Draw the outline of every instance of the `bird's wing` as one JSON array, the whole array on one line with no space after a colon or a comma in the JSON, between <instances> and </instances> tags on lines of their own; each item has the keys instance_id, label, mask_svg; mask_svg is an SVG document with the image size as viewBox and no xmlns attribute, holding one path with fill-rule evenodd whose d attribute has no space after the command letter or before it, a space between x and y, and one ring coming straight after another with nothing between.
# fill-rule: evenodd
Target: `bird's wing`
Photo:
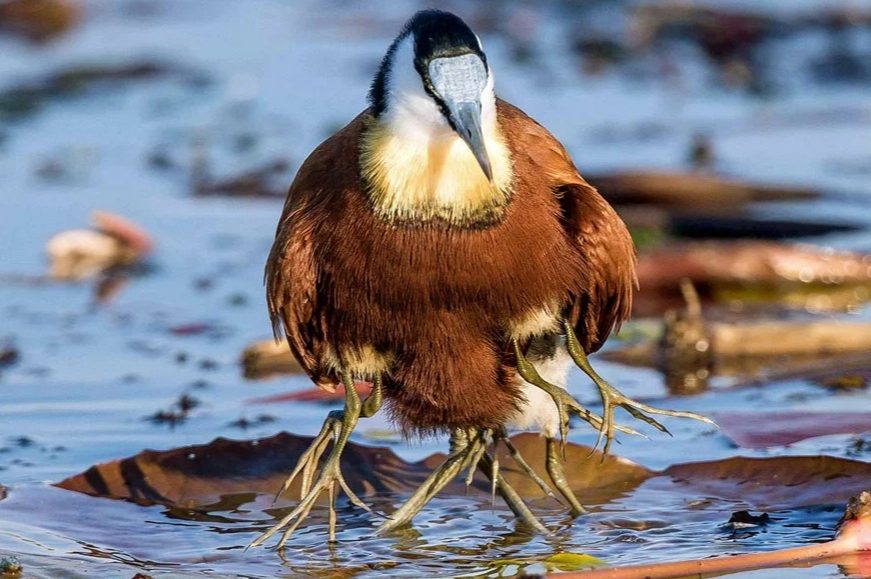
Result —
<instances>
[{"instance_id":1,"label":"bird's wing","mask_svg":"<svg viewBox=\"0 0 871 579\"><path fill-rule=\"evenodd\" d=\"M567 315L586 351L595 352L600 348L613 330L617 329L631 314L634 291L637 287L635 248L626 226L613 209L601 196L596 189L581 179L581 183L567 183L554 188L560 200L565 228L581 255L589 274L579 293L573 301Z\"/></svg>"},{"instance_id":2,"label":"bird's wing","mask_svg":"<svg viewBox=\"0 0 871 579\"><path fill-rule=\"evenodd\" d=\"M265 270L266 296L268 309L276 339L280 339L284 333L291 350L306 372L317 382L320 377L319 361L323 342L323 332L318 319L318 293L317 289L318 267L314 254L311 232L306 231L307 225L305 215L311 208L316 189L311 189L308 179L298 177L307 170L304 163L289 191L281 218L278 225L274 242L268 257Z\"/></svg>"},{"instance_id":3,"label":"bird's wing","mask_svg":"<svg viewBox=\"0 0 871 579\"><path fill-rule=\"evenodd\" d=\"M523 112L509 104L499 101L500 118L508 118L512 133L522 132L521 140L524 153L530 157L532 163L542 171L559 202L565 232L581 257L585 272L584 279L579 280L565 313L587 353L599 350L612 331L630 316L634 292L637 287L635 247L627 228L615 211L596 189L581 177L565 149L553 135Z\"/></svg>"},{"instance_id":4,"label":"bird's wing","mask_svg":"<svg viewBox=\"0 0 871 579\"><path fill-rule=\"evenodd\" d=\"M322 367L330 333L323 312L324 300L318 283L320 272L317 257L317 240L316 231L334 196L344 188L355 184L357 139L365 112L316 148L301 166L289 190L265 269L266 298L275 336L277 340L284 334L291 350L304 369L316 383L329 388L333 381L326 368Z\"/></svg>"}]
</instances>

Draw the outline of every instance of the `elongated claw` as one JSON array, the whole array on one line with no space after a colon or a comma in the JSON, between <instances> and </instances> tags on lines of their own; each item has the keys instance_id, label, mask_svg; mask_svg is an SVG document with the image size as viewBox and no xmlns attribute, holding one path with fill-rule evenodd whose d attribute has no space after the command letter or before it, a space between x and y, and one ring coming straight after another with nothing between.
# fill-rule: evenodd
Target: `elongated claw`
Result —
<instances>
[{"instance_id":1,"label":"elongated claw","mask_svg":"<svg viewBox=\"0 0 871 579\"><path fill-rule=\"evenodd\" d=\"M552 438L547 438L546 443L546 468L549 476L554 485L562 495L569 506L571 516L577 516L587 511L584 508L573 492L565 476L562 466L562 462L556 451L556 441Z\"/></svg>"},{"instance_id":2,"label":"elongated claw","mask_svg":"<svg viewBox=\"0 0 871 579\"><path fill-rule=\"evenodd\" d=\"M499 472L498 465L495 461L489 454L485 452L482 457L481 462L482 470L492 481L495 488L511 510L524 524L538 532L544 534L548 534L549 530L536 518L517 492Z\"/></svg>"},{"instance_id":3,"label":"elongated claw","mask_svg":"<svg viewBox=\"0 0 871 579\"><path fill-rule=\"evenodd\" d=\"M605 426L615 430L629 434L642 435L637 431L631 428L618 425L606 425L606 418L601 417L580 405L565 389L550 383L540 376L534 365L527 359L521 350L518 341L513 339L518 372L523 379L531 384L540 388L550 395L557 408L559 417L560 451L565 460L565 443L568 431L570 412L587 422L601 432Z\"/></svg>"},{"instance_id":4,"label":"elongated claw","mask_svg":"<svg viewBox=\"0 0 871 579\"><path fill-rule=\"evenodd\" d=\"M561 501L550 487L527 462L516 447L508 437L504 429L499 438L505 445L508 450L509 454L515 462L527 476L529 476L544 493L551 498L561 503Z\"/></svg>"},{"instance_id":5,"label":"elongated claw","mask_svg":"<svg viewBox=\"0 0 871 579\"><path fill-rule=\"evenodd\" d=\"M491 482L495 491L499 493L511 510L527 525L539 532L548 533L547 529L536 518L525 504L521 498L500 473L498 462L487 453L487 447L491 441L493 433L489 429L475 430L456 429L451 435L451 452L445 460L389 519L380 525L376 532L380 534L388 533L409 523L441 489L458 476L463 470L468 468L467 483L471 481L476 470L480 470Z\"/></svg>"},{"instance_id":6,"label":"elongated claw","mask_svg":"<svg viewBox=\"0 0 871 579\"><path fill-rule=\"evenodd\" d=\"M475 436L473 440L474 447L470 452L467 460L463 467L467 469L467 473L465 482L467 489L473 483L474 477L483 456L486 452L488 442L490 438L490 433L486 430L481 430Z\"/></svg>"},{"instance_id":7,"label":"elongated claw","mask_svg":"<svg viewBox=\"0 0 871 579\"><path fill-rule=\"evenodd\" d=\"M635 418L647 423L663 433L670 434L667 428L649 414L681 418L688 418L714 425L713 421L703 415L686 411L675 411L653 407L633 400L627 397L597 374L590 364L585 352L578 340L570 323L565 321L566 343L569 353L576 365L591 378L599 390L601 396L603 408L603 415L596 444L597 448L604 438L603 454L608 454L614 435L614 431L619 429L614 423L614 411L617 407L622 408Z\"/></svg>"},{"instance_id":8,"label":"elongated claw","mask_svg":"<svg viewBox=\"0 0 871 579\"><path fill-rule=\"evenodd\" d=\"M349 373L343 371L342 378L346 393L344 410L330 413L320 432L300 458L292 473L286 480L278 494L282 494L290 487L297 476L302 475L301 488L301 500L294 509L250 544L248 548L258 546L283 529L283 534L277 546L281 549L292 534L309 515L318 498L325 492L329 498L329 541L335 541L336 531L336 499L339 489L347 495L351 503L371 513L371 509L352 491L342 475L340 463L342 453L365 407L367 417L377 412L381 398L381 379L375 381L373 390L365 404L361 402ZM334 446L315 479L320 460L331 440Z\"/></svg>"},{"instance_id":9,"label":"elongated claw","mask_svg":"<svg viewBox=\"0 0 871 579\"><path fill-rule=\"evenodd\" d=\"M330 412L319 433L313 440L310 446L300 457L292 473L287 477L282 486L273 499L273 503L290 488L298 475L302 472L302 480L300 494L300 500L306 495L311 485L321 457L328 443L336 437L336 427L341 425L342 417L342 412Z\"/></svg>"},{"instance_id":10,"label":"elongated claw","mask_svg":"<svg viewBox=\"0 0 871 579\"><path fill-rule=\"evenodd\" d=\"M458 476L469 460L471 454L477 451L476 438L470 438L465 430L457 429L451 433L451 442L450 453L443 463L431 473L427 479L423 482L401 507L391 514L390 518L381 524L376 531L379 535L389 533L409 523L441 489Z\"/></svg>"}]
</instances>

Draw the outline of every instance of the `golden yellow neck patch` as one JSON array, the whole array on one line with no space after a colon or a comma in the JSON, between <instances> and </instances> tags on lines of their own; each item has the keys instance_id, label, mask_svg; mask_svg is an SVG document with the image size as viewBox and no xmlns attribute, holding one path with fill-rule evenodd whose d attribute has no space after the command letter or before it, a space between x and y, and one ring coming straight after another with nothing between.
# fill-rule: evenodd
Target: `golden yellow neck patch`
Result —
<instances>
[{"instance_id":1,"label":"golden yellow neck patch","mask_svg":"<svg viewBox=\"0 0 871 579\"><path fill-rule=\"evenodd\" d=\"M437 220L459 225L466 225L494 221L499 219L510 196L512 180L512 166L509 151L497 126L485 133L485 144L492 168L493 184L488 181L468 146L457 136L436 140L398 136L386 124L370 117L363 133L360 149L360 167L374 211L386 220L422 223Z\"/></svg>"}]
</instances>

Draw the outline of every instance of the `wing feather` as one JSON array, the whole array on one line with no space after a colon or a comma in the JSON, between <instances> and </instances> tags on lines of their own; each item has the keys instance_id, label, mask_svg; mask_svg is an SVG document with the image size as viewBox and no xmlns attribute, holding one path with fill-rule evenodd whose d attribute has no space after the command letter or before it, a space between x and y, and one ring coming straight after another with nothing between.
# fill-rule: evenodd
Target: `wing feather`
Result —
<instances>
[{"instance_id":1,"label":"wing feather","mask_svg":"<svg viewBox=\"0 0 871 579\"><path fill-rule=\"evenodd\" d=\"M285 336L291 350L303 368L316 383L329 389L334 381L322 364L329 337L329 332L325 317L325 297L319 283L321 273L317 257L317 231L331 201L345 190L358 185L358 174L356 160L357 142L364 118L368 111L364 111L348 125L317 147L301 166L289 190L265 269L266 300L276 340Z\"/></svg>"},{"instance_id":2,"label":"wing feather","mask_svg":"<svg viewBox=\"0 0 871 579\"><path fill-rule=\"evenodd\" d=\"M547 183L559 201L564 231L583 262L585 275L578 283L565 312L586 352L594 352L600 348L613 330L630 317L634 292L637 288L636 265L636 251L628 230L620 217L595 188L582 178L565 149L553 135L519 109L503 101L498 101L500 118L507 127L517 152L527 157L535 170L543 172Z\"/></svg>"},{"instance_id":3,"label":"wing feather","mask_svg":"<svg viewBox=\"0 0 871 579\"><path fill-rule=\"evenodd\" d=\"M319 298L317 289L318 269L314 254L311 231L305 231L308 225L304 217L311 203L312 192L306 189L306 183L298 177L291 186L266 265L265 276L267 305L276 341L285 336L293 354L313 380L318 381L321 376L318 360L324 342L324 333L317 316ZM305 171L305 164L300 172Z\"/></svg>"},{"instance_id":4,"label":"wing feather","mask_svg":"<svg viewBox=\"0 0 871 579\"><path fill-rule=\"evenodd\" d=\"M555 187L559 196L565 228L581 255L588 274L581 290L569 308L569 319L587 352L595 352L602 346L612 331L619 329L620 324L631 316L634 291L637 287L635 248L626 226L613 209L592 186L583 182L566 184Z\"/></svg>"}]
</instances>

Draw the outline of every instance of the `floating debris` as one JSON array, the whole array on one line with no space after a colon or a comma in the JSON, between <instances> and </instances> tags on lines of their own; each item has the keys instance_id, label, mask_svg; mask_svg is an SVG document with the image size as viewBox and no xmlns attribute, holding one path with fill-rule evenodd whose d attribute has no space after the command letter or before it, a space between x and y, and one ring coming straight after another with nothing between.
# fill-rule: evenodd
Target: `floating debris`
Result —
<instances>
[{"instance_id":1,"label":"floating debris","mask_svg":"<svg viewBox=\"0 0 871 579\"><path fill-rule=\"evenodd\" d=\"M663 207L679 207L695 211L703 208L727 210L745 206L749 203L783 201L808 201L821 197L822 193L816 190L807 188L767 185L695 172L688 173L657 171L629 171L609 174L587 175L587 180L593 185L614 205L655 205Z\"/></svg>"},{"instance_id":2,"label":"floating debris","mask_svg":"<svg viewBox=\"0 0 871 579\"><path fill-rule=\"evenodd\" d=\"M0 3L0 31L21 35L33 42L45 42L56 38L65 33L79 22L82 14L81 3L65 0L7 0Z\"/></svg>"},{"instance_id":3,"label":"floating debris","mask_svg":"<svg viewBox=\"0 0 871 579\"><path fill-rule=\"evenodd\" d=\"M193 186L193 193L197 196L263 197L272 198L285 198L287 191L288 173L291 167L290 163L285 159L275 159L255 168L242 173L236 176L223 179L217 179L210 176L206 168L202 167L194 173Z\"/></svg>"},{"instance_id":4,"label":"floating debris","mask_svg":"<svg viewBox=\"0 0 871 579\"><path fill-rule=\"evenodd\" d=\"M23 572L23 567L18 559L13 556L3 556L0 560L0 578L5 579L14 579L22 576Z\"/></svg>"},{"instance_id":5,"label":"floating debris","mask_svg":"<svg viewBox=\"0 0 871 579\"><path fill-rule=\"evenodd\" d=\"M0 368L4 368L9 367L17 363L20 359L20 352L10 340L0 341Z\"/></svg>"},{"instance_id":6,"label":"floating debris","mask_svg":"<svg viewBox=\"0 0 871 579\"><path fill-rule=\"evenodd\" d=\"M660 335L647 335L625 347L602 353L603 358L628 365L654 367L663 373L666 385L672 393L686 395L706 391L711 375L758 376L765 368L773 368L782 373L787 369L791 375L811 378L810 372L820 373L820 363L830 365L825 367L842 370L837 376L827 375L815 378L831 389L830 381L858 368L866 371L871 365L867 352L871 351L871 323L834 320L816 320L708 321L704 317L700 300L693 284L686 278L679 284L686 306L668 310L664 315ZM852 377L851 386L864 388L866 378L864 372ZM768 381L777 380L776 376L768 375Z\"/></svg>"},{"instance_id":7,"label":"floating debris","mask_svg":"<svg viewBox=\"0 0 871 579\"><path fill-rule=\"evenodd\" d=\"M705 241L673 244L645 252L640 255L637 269L641 290L637 296L635 315L659 315L668 308L681 307L680 282L685 279L691 281L703 300L713 300L724 304L741 302L777 304L793 309L798 308L813 312L849 309L871 298L871 255L809 245L766 241Z\"/></svg>"},{"instance_id":8,"label":"floating debris","mask_svg":"<svg viewBox=\"0 0 871 579\"><path fill-rule=\"evenodd\" d=\"M254 427L275 422L277 420L275 416L265 414L261 414L252 419L242 417L228 424L228 426L245 430Z\"/></svg>"},{"instance_id":9,"label":"floating debris","mask_svg":"<svg viewBox=\"0 0 871 579\"><path fill-rule=\"evenodd\" d=\"M166 424L173 427L186 421L192 410L201 404L200 400L188 394L182 394L172 405L168 410L160 410L148 417L148 420L156 424Z\"/></svg>"},{"instance_id":10,"label":"floating debris","mask_svg":"<svg viewBox=\"0 0 871 579\"><path fill-rule=\"evenodd\" d=\"M709 135L699 133L694 136L690 145L687 160L693 170L709 170L715 165L715 156L713 144Z\"/></svg>"},{"instance_id":11,"label":"floating debris","mask_svg":"<svg viewBox=\"0 0 871 579\"><path fill-rule=\"evenodd\" d=\"M728 526L734 529L751 527L766 526L771 522L771 517L766 513L762 513L759 515L754 515L746 510L733 512L727 524Z\"/></svg>"},{"instance_id":12,"label":"floating debris","mask_svg":"<svg viewBox=\"0 0 871 579\"><path fill-rule=\"evenodd\" d=\"M93 229L69 230L57 234L48 241L46 249L50 262L50 274L53 279L72 281L90 278L111 269L130 266L138 262L153 249L153 242L149 234L139 226L125 218L107 212L97 211L92 214Z\"/></svg>"},{"instance_id":13,"label":"floating debris","mask_svg":"<svg viewBox=\"0 0 871 579\"><path fill-rule=\"evenodd\" d=\"M0 120L19 120L34 114L50 101L82 95L91 90L107 90L117 88L133 82L140 82L173 77L195 87L205 86L209 81L207 77L198 71L155 61L144 60L121 64L79 64L62 69L48 75L42 79L28 82L0 91ZM24 5L33 0L23 0Z\"/></svg>"},{"instance_id":14,"label":"floating debris","mask_svg":"<svg viewBox=\"0 0 871 579\"><path fill-rule=\"evenodd\" d=\"M214 322L193 322L174 325L167 328L167 332L173 336L184 337L190 337L203 336L214 340L223 338L232 333L232 329Z\"/></svg>"},{"instance_id":15,"label":"floating debris","mask_svg":"<svg viewBox=\"0 0 871 579\"><path fill-rule=\"evenodd\" d=\"M38 162L34 171L35 175L46 182L69 185L85 183L97 160L97 152L93 147L77 146L63 148Z\"/></svg>"},{"instance_id":16,"label":"floating debris","mask_svg":"<svg viewBox=\"0 0 871 579\"><path fill-rule=\"evenodd\" d=\"M303 370L291 352L286 342L282 341L278 342L274 340L266 340L256 342L246 347L242 354L240 363L242 367L244 377L252 380L263 379L282 374L301 374Z\"/></svg>"}]
</instances>

